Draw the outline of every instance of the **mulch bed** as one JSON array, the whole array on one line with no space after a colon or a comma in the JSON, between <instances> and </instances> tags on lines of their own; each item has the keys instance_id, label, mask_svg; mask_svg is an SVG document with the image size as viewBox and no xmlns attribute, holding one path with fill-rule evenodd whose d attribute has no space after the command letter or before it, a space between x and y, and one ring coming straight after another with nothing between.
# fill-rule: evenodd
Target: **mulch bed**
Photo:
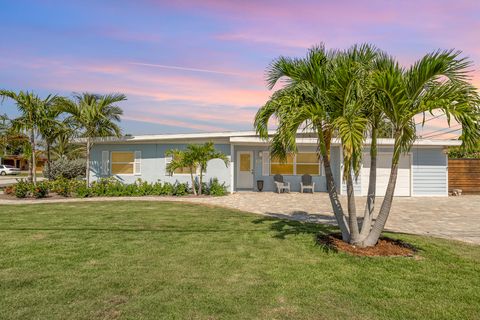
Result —
<instances>
[{"instance_id":1,"label":"mulch bed","mask_svg":"<svg viewBox=\"0 0 480 320\"><path fill-rule=\"evenodd\" d=\"M371 257L378 256L394 256L413 257L417 251L415 247L407 243L400 240L391 239L386 237L381 237L376 246L364 248L352 245L343 241L340 234L317 235L317 237L317 242L327 248L336 252L345 252L357 256L367 256Z\"/></svg>"}]
</instances>

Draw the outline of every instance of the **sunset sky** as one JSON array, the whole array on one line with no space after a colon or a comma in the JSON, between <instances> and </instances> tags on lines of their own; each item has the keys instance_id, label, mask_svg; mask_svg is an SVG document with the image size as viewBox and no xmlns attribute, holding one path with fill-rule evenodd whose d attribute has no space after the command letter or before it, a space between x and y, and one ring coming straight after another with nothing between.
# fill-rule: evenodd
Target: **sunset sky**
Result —
<instances>
[{"instance_id":1,"label":"sunset sky","mask_svg":"<svg viewBox=\"0 0 480 320\"><path fill-rule=\"evenodd\" d=\"M98 93L120 92L127 94L128 100L120 105L125 111L122 124L125 133L135 134L238 130L251 130L254 113L273 94L265 87L264 72L270 61L280 55L301 57L311 45L323 42L330 48L346 48L355 43L370 42L394 55L406 66L431 50L455 48L461 50L476 63L471 82L480 88L480 0L449 1L435 0L413 1L210 1L121 1L14 1L0 0L0 88L14 90L32 90L42 95L50 93L65 95L86 91ZM445 120L440 117L426 123L423 134L434 131L441 133L451 130L435 131L447 126ZM15 108L11 102L5 102L0 108L0 112L15 116Z\"/></svg>"}]
</instances>

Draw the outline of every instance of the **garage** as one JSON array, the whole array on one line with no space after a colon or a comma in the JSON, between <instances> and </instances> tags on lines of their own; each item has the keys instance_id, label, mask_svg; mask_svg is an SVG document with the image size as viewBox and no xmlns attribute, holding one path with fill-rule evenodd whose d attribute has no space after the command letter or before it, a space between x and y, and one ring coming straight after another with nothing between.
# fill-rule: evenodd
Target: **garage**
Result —
<instances>
[{"instance_id":1,"label":"garage","mask_svg":"<svg viewBox=\"0 0 480 320\"><path fill-rule=\"evenodd\" d=\"M400 157L398 173L395 192L395 196L411 196L411 155L407 154ZM391 165L392 153L378 153L377 160L377 173L376 196L384 196L386 191L391 169ZM361 185L362 195L366 196L368 192L369 177L370 171L370 155L366 152L363 156L363 166L361 172Z\"/></svg>"}]
</instances>

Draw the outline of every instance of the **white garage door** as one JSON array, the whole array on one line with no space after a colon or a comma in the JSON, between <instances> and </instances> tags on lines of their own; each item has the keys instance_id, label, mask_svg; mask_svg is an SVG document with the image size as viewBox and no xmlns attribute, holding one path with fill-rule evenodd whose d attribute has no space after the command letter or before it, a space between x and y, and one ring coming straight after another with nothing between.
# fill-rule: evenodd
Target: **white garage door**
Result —
<instances>
[{"instance_id":1,"label":"white garage door","mask_svg":"<svg viewBox=\"0 0 480 320\"><path fill-rule=\"evenodd\" d=\"M398 173L395 192L395 196L410 196L411 185L411 181L410 177L411 173L411 165L410 154L400 156ZM390 153L379 153L377 157L377 173L376 192L376 196L384 196L387 188L390 173L392 154ZM363 154L363 166L361 175L362 195L366 196L368 192L368 188L370 168L370 154Z\"/></svg>"}]
</instances>

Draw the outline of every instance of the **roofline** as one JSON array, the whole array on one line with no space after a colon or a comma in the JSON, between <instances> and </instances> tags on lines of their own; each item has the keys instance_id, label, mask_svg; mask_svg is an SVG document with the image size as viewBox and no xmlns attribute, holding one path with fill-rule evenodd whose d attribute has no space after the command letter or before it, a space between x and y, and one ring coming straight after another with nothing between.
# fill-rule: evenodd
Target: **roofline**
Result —
<instances>
[{"instance_id":1,"label":"roofline","mask_svg":"<svg viewBox=\"0 0 480 320\"><path fill-rule=\"evenodd\" d=\"M202 140L225 139L225 142L236 144L246 144L267 145L268 141L260 138L255 131L228 131L224 132L187 133L179 134L168 134L148 135L124 136L119 138L115 137L95 138L93 142L99 144L106 144L145 143L162 142L195 139ZM459 140L425 139L416 139L413 145L416 146L460 146L462 142ZM303 138L301 137L296 140L298 144L313 145L317 144L317 138ZM389 146L394 144L394 139L388 138L381 138L376 140L378 145ZM340 141L337 137L332 140L332 145L341 145ZM371 139L366 139L365 144L368 145L371 143ZM275 134L275 130L269 130L269 135Z\"/></svg>"}]
</instances>

